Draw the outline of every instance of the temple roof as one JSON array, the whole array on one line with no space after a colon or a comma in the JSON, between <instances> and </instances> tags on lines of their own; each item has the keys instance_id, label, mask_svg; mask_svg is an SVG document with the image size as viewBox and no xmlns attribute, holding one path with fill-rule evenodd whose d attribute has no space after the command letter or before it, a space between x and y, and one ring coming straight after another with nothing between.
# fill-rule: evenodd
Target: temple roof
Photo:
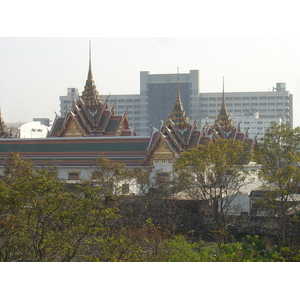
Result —
<instances>
[{"instance_id":1,"label":"temple roof","mask_svg":"<svg viewBox=\"0 0 300 300\"><path fill-rule=\"evenodd\" d=\"M153 130L147 150L147 156L152 157L155 152L161 147L161 143L168 146L164 149L170 149L170 155L177 157L184 151L190 148L194 148L200 144L205 144L220 139L229 139L240 140L245 145L245 149L251 149L257 141L256 137L253 139L249 137L248 132L241 132L240 126L235 127L227 111L224 94L224 80L223 83L223 98L221 110L214 124L210 126L207 122L201 129L198 129L196 119L193 124L190 124L188 118L185 114L180 98L179 87L177 96L172 113L169 117L168 121L166 122L161 121L160 128L153 128Z\"/></svg>"},{"instance_id":2,"label":"temple roof","mask_svg":"<svg viewBox=\"0 0 300 300\"><path fill-rule=\"evenodd\" d=\"M57 116L52 127L49 137L72 137L95 136L100 136L104 135L113 136L127 136L136 135L135 130L131 131L126 113L116 115L113 107L110 108L108 104L108 97L103 104L102 102L93 79L91 65L91 48L89 54L89 68L86 83L81 97L74 103L72 107L67 113L65 117L59 117Z\"/></svg>"}]
</instances>

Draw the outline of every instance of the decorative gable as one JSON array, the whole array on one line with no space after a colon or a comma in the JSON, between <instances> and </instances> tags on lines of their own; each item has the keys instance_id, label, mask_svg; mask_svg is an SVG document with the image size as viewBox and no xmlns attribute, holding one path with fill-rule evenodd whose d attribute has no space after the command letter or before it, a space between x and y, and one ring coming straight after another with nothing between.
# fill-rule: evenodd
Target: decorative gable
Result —
<instances>
[{"instance_id":1,"label":"decorative gable","mask_svg":"<svg viewBox=\"0 0 300 300\"><path fill-rule=\"evenodd\" d=\"M83 135L81 128L79 127L74 119L70 119L70 120L67 124L65 129L61 134L61 136L66 137L82 137Z\"/></svg>"}]
</instances>

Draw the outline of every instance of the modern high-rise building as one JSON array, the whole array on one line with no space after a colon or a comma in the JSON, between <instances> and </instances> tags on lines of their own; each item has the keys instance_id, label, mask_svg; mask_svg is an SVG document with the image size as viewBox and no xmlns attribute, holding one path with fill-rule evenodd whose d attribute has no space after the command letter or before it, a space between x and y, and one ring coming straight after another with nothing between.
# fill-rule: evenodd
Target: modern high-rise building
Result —
<instances>
[{"instance_id":1,"label":"modern high-rise building","mask_svg":"<svg viewBox=\"0 0 300 300\"><path fill-rule=\"evenodd\" d=\"M158 74L151 74L147 71L140 71L140 94L109 95L102 95L102 100L109 99L109 104L114 106L116 113L121 114L127 111L128 120L132 127L136 129L138 134L145 137L151 133L151 126L160 127L160 120L166 121L172 110L172 106L176 97L179 85L182 104L191 122L197 118L198 126L203 126L207 122L212 125L218 114L222 104L223 93L220 87L220 92L201 93L199 89L199 70L190 70L190 73ZM272 91L248 92L224 92L225 99L227 110L234 122L240 123L241 128L248 128L249 134L261 137L271 122L286 123L293 126L293 95L286 89L286 83L277 83ZM60 96L61 108L61 115L64 116L67 109L78 96L78 90L74 88L68 88L68 96Z\"/></svg>"},{"instance_id":2,"label":"modern high-rise building","mask_svg":"<svg viewBox=\"0 0 300 300\"><path fill-rule=\"evenodd\" d=\"M197 117L199 110L199 70L190 70L190 73L170 74L151 74L147 71L140 72L140 98L141 108L147 110L148 114L148 119L143 122L143 129L146 130L146 125L149 133L149 125L156 127L160 125L160 120L166 121L171 113L178 89L178 83L179 86L182 104L191 121Z\"/></svg>"},{"instance_id":3,"label":"modern high-rise building","mask_svg":"<svg viewBox=\"0 0 300 300\"><path fill-rule=\"evenodd\" d=\"M60 96L60 114L61 116L65 116L68 109L72 107L74 100L78 100L79 96L78 89L76 88L67 88L67 95L65 96Z\"/></svg>"},{"instance_id":4,"label":"modern high-rise building","mask_svg":"<svg viewBox=\"0 0 300 300\"><path fill-rule=\"evenodd\" d=\"M233 119L240 118L242 121L252 115L258 115L257 121L260 119L274 121L281 119L282 122L293 126L293 95L286 91L286 83L277 83L273 91L261 92L225 92L225 99L228 112ZM213 122L222 104L222 93L221 91L217 93L200 93L199 97L200 105L199 118L203 121Z\"/></svg>"}]
</instances>

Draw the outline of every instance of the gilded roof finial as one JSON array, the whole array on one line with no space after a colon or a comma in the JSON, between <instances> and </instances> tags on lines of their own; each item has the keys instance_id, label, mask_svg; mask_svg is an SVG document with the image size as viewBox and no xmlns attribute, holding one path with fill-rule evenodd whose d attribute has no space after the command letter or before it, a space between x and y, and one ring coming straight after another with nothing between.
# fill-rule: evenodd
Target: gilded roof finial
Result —
<instances>
[{"instance_id":1,"label":"gilded roof finial","mask_svg":"<svg viewBox=\"0 0 300 300\"><path fill-rule=\"evenodd\" d=\"M89 67L88 76L88 80L93 80L92 72L91 67L91 41L89 41Z\"/></svg>"},{"instance_id":2,"label":"gilded roof finial","mask_svg":"<svg viewBox=\"0 0 300 300\"><path fill-rule=\"evenodd\" d=\"M224 85L224 75L223 77L223 93L222 102L222 106L220 110L219 114L216 120L215 119L215 124L214 128L216 129L218 126L219 125L225 132L229 132L230 131L234 128L233 126L233 122L229 115L227 111L225 100Z\"/></svg>"},{"instance_id":3,"label":"gilded roof finial","mask_svg":"<svg viewBox=\"0 0 300 300\"><path fill-rule=\"evenodd\" d=\"M184 110L183 107L181 100L180 91L179 72L179 68L177 68L177 95L176 99L171 116L170 117L170 118L179 129L186 129L189 124L189 119Z\"/></svg>"},{"instance_id":4,"label":"gilded roof finial","mask_svg":"<svg viewBox=\"0 0 300 300\"><path fill-rule=\"evenodd\" d=\"M99 95L94 82L92 74L91 61L91 42L89 42L89 66L88 75L82 96L81 98L85 103L90 110L90 111L94 112L97 108L100 103L101 99L101 96Z\"/></svg>"}]
</instances>

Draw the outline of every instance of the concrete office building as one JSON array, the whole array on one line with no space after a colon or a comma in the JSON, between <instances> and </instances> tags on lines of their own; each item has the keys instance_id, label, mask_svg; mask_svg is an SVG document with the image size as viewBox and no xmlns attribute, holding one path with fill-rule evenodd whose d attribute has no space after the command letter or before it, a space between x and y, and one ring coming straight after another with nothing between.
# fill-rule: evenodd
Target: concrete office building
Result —
<instances>
[{"instance_id":1,"label":"concrete office building","mask_svg":"<svg viewBox=\"0 0 300 300\"><path fill-rule=\"evenodd\" d=\"M190 73L170 74L151 74L147 71L140 72L140 96L141 110L144 109L148 111L148 119L142 121L141 129L149 131L149 126L159 127L160 120L166 120L172 107L178 91L178 81L180 90L181 100L184 108L191 121L192 121L198 116L200 107L199 106L199 70L190 70Z\"/></svg>"},{"instance_id":2,"label":"concrete office building","mask_svg":"<svg viewBox=\"0 0 300 300\"><path fill-rule=\"evenodd\" d=\"M65 116L69 108L71 108L73 104L74 100L78 100L79 96L78 89L76 88L67 88L67 95L65 96L60 96L60 114L61 116Z\"/></svg>"},{"instance_id":3,"label":"concrete office building","mask_svg":"<svg viewBox=\"0 0 300 300\"><path fill-rule=\"evenodd\" d=\"M254 114L241 115L237 115L232 118L235 124L239 124L240 129L243 133L246 129L247 130L250 137L255 137L256 135L258 140L262 138L266 129L269 127L271 122L276 122L274 123L280 124L284 123L283 119L279 117L277 118L261 118L258 113L252 113Z\"/></svg>"},{"instance_id":4,"label":"concrete office building","mask_svg":"<svg viewBox=\"0 0 300 300\"><path fill-rule=\"evenodd\" d=\"M234 120L236 120L248 122L249 116L257 115L257 117L252 120L257 119L257 127L261 127L261 121L265 124L272 121L286 123L293 126L293 95L286 91L286 83L277 83L273 91L261 92L225 92L225 99L228 112ZM202 122L212 123L222 104L222 92L217 93L200 93L199 97L200 105L200 118Z\"/></svg>"},{"instance_id":5,"label":"concrete office building","mask_svg":"<svg viewBox=\"0 0 300 300\"><path fill-rule=\"evenodd\" d=\"M168 74L151 74L147 71L140 71L140 94L108 95L102 95L103 102L108 96L110 106L113 105L116 113L121 114L125 112L132 127L136 129L138 134L142 136L149 135L151 131L151 125L157 128L160 126L160 120L166 120L177 94L178 84L179 83L182 104L192 123L198 117L197 121L199 126L203 126L206 122L212 124L218 114L221 107L223 94L220 88L220 92L212 93L200 93L199 88L199 70L190 70L190 73ZM241 122L241 128L249 128L249 134L261 137L271 122L280 122L289 124L293 127L293 95L286 91L286 83L277 83L273 91L251 92L224 92L225 98L226 106L231 117L236 123ZM78 95L78 90L74 88L68 88L68 96L60 96L61 108L61 115L64 116L68 106L72 105L73 99L77 99Z\"/></svg>"},{"instance_id":6,"label":"concrete office building","mask_svg":"<svg viewBox=\"0 0 300 300\"><path fill-rule=\"evenodd\" d=\"M149 135L145 128L142 129L143 120L148 118L147 110L141 110L140 99L140 94L128 94L126 95L101 95L103 102L107 98L110 106L113 107L117 114L123 114L125 111L130 125L133 129L135 128L140 136L143 135Z\"/></svg>"},{"instance_id":7,"label":"concrete office building","mask_svg":"<svg viewBox=\"0 0 300 300\"><path fill-rule=\"evenodd\" d=\"M150 135L151 131L151 126L158 127L160 126L160 120L167 120L173 105L178 91L178 80L180 90L181 100L184 108L189 117L192 121L197 117L199 110L199 70L190 70L190 73L170 74L151 74L147 71L140 71L140 94L120 95L109 95L109 100L110 105L114 105L116 112L120 114L127 110L127 115L129 122L137 131L139 135ZM108 95L103 95L102 98L105 100Z\"/></svg>"}]
</instances>

